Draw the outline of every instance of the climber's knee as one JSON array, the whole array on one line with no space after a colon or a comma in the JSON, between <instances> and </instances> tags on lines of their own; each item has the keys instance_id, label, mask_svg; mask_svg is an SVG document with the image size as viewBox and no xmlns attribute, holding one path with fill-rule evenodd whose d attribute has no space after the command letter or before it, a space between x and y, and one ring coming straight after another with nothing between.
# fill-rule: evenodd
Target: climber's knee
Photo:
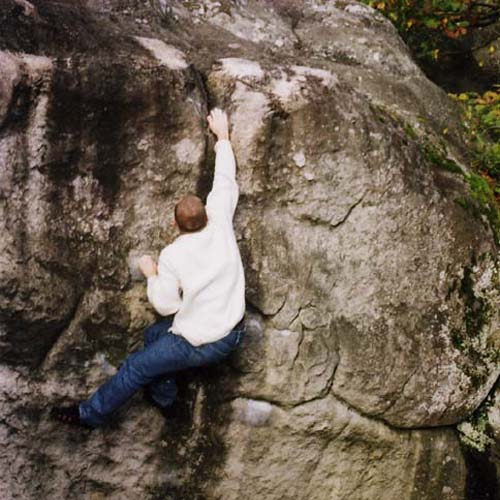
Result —
<instances>
[{"instance_id":1,"label":"climber's knee","mask_svg":"<svg viewBox=\"0 0 500 500\"><path fill-rule=\"evenodd\" d=\"M157 339L161 332L161 330L158 325L158 323L156 323L145 328L144 333L144 342L146 345L157 340Z\"/></svg>"},{"instance_id":2,"label":"climber's knee","mask_svg":"<svg viewBox=\"0 0 500 500\"><path fill-rule=\"evenodd\" d=\"M147 372L147 366L145 366L146 361L140 351L131 353L123 363L122 366L123 373L122 378L128 382L128 384L132 386L136 389L149 383L154 379Z\"/></svg>"}]
</instances>

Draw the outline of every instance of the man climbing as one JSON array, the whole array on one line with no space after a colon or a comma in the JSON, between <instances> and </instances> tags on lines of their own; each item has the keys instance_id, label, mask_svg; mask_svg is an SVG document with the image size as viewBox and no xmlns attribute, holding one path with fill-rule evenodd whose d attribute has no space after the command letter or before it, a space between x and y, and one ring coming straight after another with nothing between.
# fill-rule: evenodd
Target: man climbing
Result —
<instances>
[{"instance_id":1,"label":"man climbing","mask_svg":"<svg viewBox=\"0 0 500 500\"><path fill-rule=\"evenodd\" d=\"M145 329L144 348L129 355L114 376L101 386L89 399L70 406L54 407L51 413L54 418L64 422L94 429L104 424L113 412L122 405L142 386L145 390L146 398L161 410L165 416L169 416L177 392L174 374L180 370L212 364L224 359L240 342L244 332L245 286L243 267L233 228L233 215L238 201L239 191L235 178L236 164L230 141L227 115L222 109L214 108L207 117L210 129L217 137L214 149L216 153L213 187L207 198L206 207L197 196L188 193L175 205L174 224L180 231L180 235L160 252L158 266L149 255L141 257L138 265L147 279L147 297L158 313L169 317Z\"/></svg>"}]
</instances>

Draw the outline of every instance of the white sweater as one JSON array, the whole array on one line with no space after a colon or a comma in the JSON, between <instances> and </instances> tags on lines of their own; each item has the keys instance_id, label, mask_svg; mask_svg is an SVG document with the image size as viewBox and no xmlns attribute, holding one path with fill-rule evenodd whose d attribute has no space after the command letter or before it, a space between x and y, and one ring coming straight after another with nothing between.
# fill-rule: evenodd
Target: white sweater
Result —
<instances>
[{"instance_id":1,"label":"white sweater","mask_svg":"<svg viewBox=\"0 0 500 500\"><path fill-rule=\"evenodd\" d=\"M164 247L160 254L158 264L158 274L147 279L147 297L159 314L167 316L176 313L171 329L173 333L181 335L195 346L215 341L227 335L242 318L245 311L245 283L243 267L232 224L233 215L238 201L239 191L235 178L236 165L231 143L227 138L216 141L214 148L216 155L213 187L207 198L206 207L208 222L205 228L197 232L180 234L173 243Z\"/></svg>"}]
</instances>

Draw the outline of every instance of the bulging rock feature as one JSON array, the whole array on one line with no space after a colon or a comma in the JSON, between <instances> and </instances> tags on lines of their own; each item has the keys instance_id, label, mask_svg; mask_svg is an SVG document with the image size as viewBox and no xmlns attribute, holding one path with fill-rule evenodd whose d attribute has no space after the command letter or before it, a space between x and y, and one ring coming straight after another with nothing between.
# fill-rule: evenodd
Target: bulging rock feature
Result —
<instances>
[{"instance_id":1,"label":"bulging rock feature","mask_svg":"<svg viewBox=\"0 0 500 500\"><path fill-rule=\"evenodd\" d=\"M466 500L466 466L454 426L469 419L493 390L499 376L500 300L498 242L487 218L465 209L456 199L474 199L468 183L457 171L469 172L457 105L419 70L391 24L372 9L354 1L306 1L297 9L292 2L146 2L91 0L87 2L33 2L36 14L27 14L15 0L0 0L0 187L0 381L2 498L197 498ZM89 436L72 437L48 419L49 404L85 398L117 368L127 354L142 346L144 328L159 318L148 303L136 259L144 253L156 254L176 237L170 227L176 200L189 191L205 198L211 186L215 153L205 118L214 105L227 110L241 193L234 225L246 272L247 328L240 349L221 365L179 375L179 416L167 423L137 395L117 415L114 424ZM445 169L423 144L441 145L457 169Z\"/></svg>"},{"instance_id":2,"label":"bulging rock feature","mask_svg":"<svg viewBox=\"0 0 500 500\"><path fill-rule=\"evenodd\" d=\"M228 426L227 439L240 445L231 447L224 478L217 486L215 493L232 500L247 494L273 499L298 497L321 500L326 497L335 498L386 499L409 498L454 499L463 498L465 469L454 434L449 430L435 432L431 430L403 432L392 430L381 424L360 416L329 396L299 406L289 411L273 407L268 427L242 425L236 419ZM256 464L251 471L243 472L250 460ZM371 457L368 476L365 467L367 457ZM231 404L238 408L242 405L238 399ZM268 438L271 427L274 439Z\"/></svg>"},{"instance_id":3,"label":"bulging rock feature","mask_svg":"<svg viewBox=\"0 0 500 500\"><path fill-rule=\"evenodd\" d=\"M144 47L152 53L162 66L164 65L173 70L178 70L185 69L189 66L185 60L185 56L181 51L174 47L166 44L161 40L144 37L136 37L136 40Z\"/></svg>"}]
</instances>

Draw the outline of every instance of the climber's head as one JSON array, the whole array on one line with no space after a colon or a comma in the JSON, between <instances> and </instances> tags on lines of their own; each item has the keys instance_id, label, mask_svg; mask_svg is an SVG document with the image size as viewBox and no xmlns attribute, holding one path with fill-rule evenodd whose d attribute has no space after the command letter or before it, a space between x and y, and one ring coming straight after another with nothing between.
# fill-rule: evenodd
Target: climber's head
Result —
<instances>
[{"instance_id":1,"label":"climber's head","mask_svg":"<svg viewBox=\"0 0 500 500\"><path fill-rule=\"evenodd\" d=\"M180 199L175 206L174 214L175 216L175 221L181 232L187 233L199 231L205 227L208 221L205 207L200 198L192 194L187 194Z\"/></svg>"}]
</instances>

